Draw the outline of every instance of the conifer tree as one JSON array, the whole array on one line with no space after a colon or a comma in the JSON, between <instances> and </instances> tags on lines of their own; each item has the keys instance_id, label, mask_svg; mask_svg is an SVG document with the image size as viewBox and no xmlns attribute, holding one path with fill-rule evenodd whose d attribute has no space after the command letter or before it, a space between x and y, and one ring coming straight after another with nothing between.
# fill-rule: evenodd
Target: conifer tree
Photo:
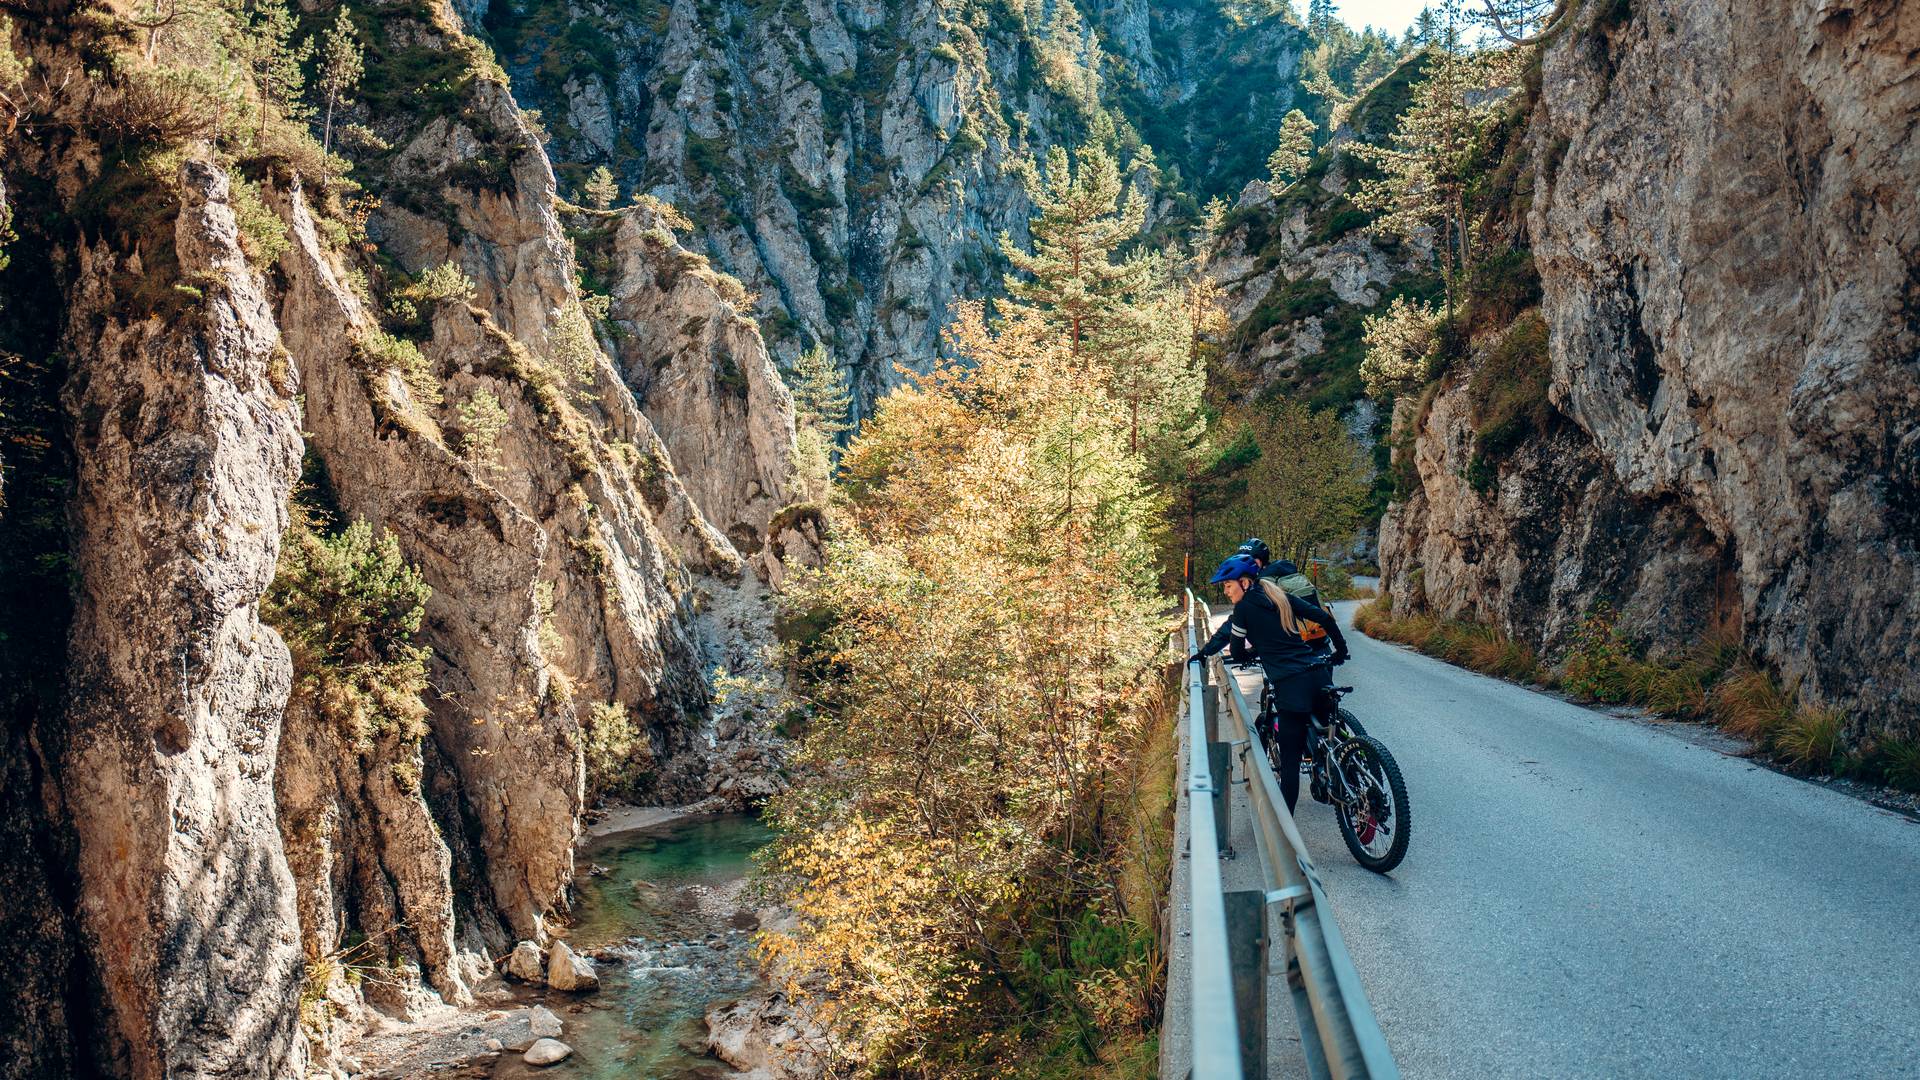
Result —
<instances>
[{"instance_id":1,"label":"conifer tree","mask_svg":"<svg viewBox=\"0 0 1920 1080\"><path fill-rule=\"evenodd\" d=\"M305 86L304 64L313 54L314 44L311 38L294 43L295 20L284 0L253 0L247 31L239 36L236 50L251 75L259 98L255 136L256 141L268 126L270 108L289 118L297 118L302 112L301 96Z\"/></svg>"},{"instance_id":2,"label":"conifer tree","mask_svg":"<svg viewBox=\"0 0 1920 1080\"><path fill-rule=\"evenodd\" d=\"M1440 312L1421 302L1396 296L1384 311L1366 317L1363 322L1366 353L1358 370L1374 400L1421 386L1429 376L1438 347L1436 335Z\"/></svg>"},{"instance_id":3,"label":"conifer tree","mask_svg":"<svg viewBox=\"0 0 1920 1080\"><path fill-rule=\"evenodd\" d=\"M319 49L320 63L318 75L318 86L323 102L323 150L329 151L335 109L353 105L351 95L357 88L364 73L364 59L354 26L343 5L338 11L334 25L322 36Z\"/></svg>"},{"instance_id":4,"label":"conifer tree","mask_svg":"<svg viewBox=\"0 0 1920 1080\"><path fill-rule=\"evenodd\" d=\"M605 166L596 166L589 176L583 187L582 192L587 205L593 209L604 211L610 209L618 196L618 187L612 174Z\"/></svg>"},{"instance_id":5,"label":"conifer tree","mask_svg":"<svg viewBox=\"0 0 1920 1080\"><path fill-rule=\"evenodd\" d=\"M852 397L846 379L823 344L817 343L799 357L795 364L792 390L797 415L809 424L834 437L851 430L850 411Z\"/></svg>"},{"instance_id":6,"label":"conifer tree","mask_svg":"<svg viewBox=\"0 0 1920 1080\"><path fill-rule=\"evenodd\" d=\"M1435 233L1448 290L1448 310L1453 310L1456 284L1472 269L1472 209L1470 197L1479 181L1476 154L1483 133L1497 114L1498 104L1485 90L1503 84L1516 74L1511 52L1470 58L1436 51L1421 82L1415 86L1410 104L1388 146L1355 143L1350 152L1382 171L1382 177L1363 181L1353 197L1357 206L1378 213L1371 230L1410 239L1432 229Z\"/></svg>"},{"instance_id":7,"label":"conifer tree","mask_svg":"<svg viewBox=\"0 0 1920 1080\"><path fill-rule=\"evenodd\" d=\"M1066 330L1071 349L1077 353L1106 324L1114 308L1144 284L1140 264L1113 261L1112 254L1125 242L1140 233L1146 207L1124 186L1114 159L1096 145L1081 148L1078 163L1071 162L1065 149L1057 146L1049 150L1044 178L1028 166L1024 178L1037 215L1031 223L1032 251L1024 250L1003 232L999 246L1020 276L1008 275L1006 288L1013 297L1044 310Z\"/></svg>"},{"instance_id":8,"label":"conifer tree","mask_svg":"<svg viewBox=\"0 0 1920 1080\"><path fill-rule=\"evenodd\" d=\"M1431 6L1422 8L1412 29L1409 34L1409 43L1427 46L1435 45L1439 36L1439 18Z\"/></svg>"},{"instance_id":9,"label":"conifer tree","mask_svg":"<svg viewBox=\"0 0 1920 1080\"><path fill-rule=\"evenodd\" d=\"M824 345L817 343L798 358L787 379L794 402L796 429L796 466L803 486L816 495L823 495L840 455L839 438L854 427L851 421L852 396L845 377Z\"/></svg>"},{"instance_id":10,"label":"conifer tree","mask_svg":"<svg viewBox=\"0 0 1920 1080\"><path fill-rule=\"evenodd\" d=\"M1309 0L1308 30L1316 39L1324 41L1331 37L1336 19L1336 6L1333 0Z\"/></svg>"},{"instance_id":11,"label":"conifer tree","mask_svg":"<svg viewBox=\"0 0 1920 1080\"><path fill-rule=\"evenodd\" d=\"M1286 114L1280 128L1278 144L1267 161L1273 189L1277 191L1287 186L1305 173L1311 160L1314 135L1318 128L1300 109L1293 109Z\"/></svg>"}]
</instances>

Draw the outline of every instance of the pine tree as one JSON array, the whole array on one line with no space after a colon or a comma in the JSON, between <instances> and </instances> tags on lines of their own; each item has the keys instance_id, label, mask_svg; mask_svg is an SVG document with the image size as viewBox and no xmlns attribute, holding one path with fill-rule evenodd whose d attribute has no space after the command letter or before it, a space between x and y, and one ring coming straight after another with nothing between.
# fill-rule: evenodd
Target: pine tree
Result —
<instances>
[{"instance_id":1,"label":"pine tree","mask_svg":"<svg viewBox=\"0 0 1920 1080\"><path fill-rule=\"evenodd\" d=\"M1290 184L1305 173L1311 161L1314 136L1318 127L1298 108L1287 113L1282 122L1277 146L1267 161L1273 188L1276 192Z\"/></svg>"},{"instance_id":2,"label":"pine tree","mask_svg":"<svg viewBox=\"0 0 1920 1080\"><path fill-rule=\"evenodd\" d=\"M1032 252L1020 248L1004 232L999 240L1003 252L1020 276L1008 275L1005 285L1014 298L1042 309L1067 331L1070 346L1075 353L1108 322L1112 310L1144 284L1140 264L1114 261L1112 255L1120 245L1138 235L1144 221L1145 206L1123 185L1115 160L1097 146L1081 147L1077 163L1071 163L1065 148L1050 148L1044 179L1029 166L1024 177L1037 214L1030 226Z\"/></svg>"},{"instance_id":3,"label":"pine tree","mask_svg":"<svg viewBox=\"0 0 1920 1080\"><path fill-rule=\"evenodd\" d=\"M240 35L236 50L251 75L259 98L255 139L265 132L269 122L268 109L275 109L284 117L297 118L304 109L300 99L305 87L304 63L313 55L314 44L311 38L295 43L292 39L296 27L295 20L284 0L253 0L247 32Z\"/></svg>"},{"instance_id":4,"label":"pine tree","mask_svg":"<svg viewBox=\"0 0 1920 1080\"><path fill-rule=\"evenodd\" d=\"M1467 58L1440 51L1433 56L1388 147L1355 143L1350 152L1382 171L1382 177L1364 181L1354 195L1355 204L1378 214L1370 229L1408 239L1434 229L1448 290L1448 311L1453 311L1455 286L1472 269L1472 206L1469 199L1479 181L1476 153L1483 133L1498 114L1499 105L1485 90L1504 84L1517 75L1513 52Z\"/></svg>"},{"instance_id":5,"label":"pine tree","mask_svg":"<svg viewBox=\"0 0 1920 1080\"><path fill-rule=\"evenodd\" d=\"M1427 304L1396 296L1385 310L1364 318L1364 339L1367 349L1359 370L1371 397L1376 400L1420 386L1428 379L1437 349L1436 331L1441 313Z\"/></svg>"},{"instance_id":6,"label":"pine tree","mask_svg":"<svg viewBox=\"0 0 1920 1080\"><path fill-rule=\"evenodd\" d=\"M824 497L840 454L839 438L854 427L851 418L852 396L845 377L824 345L816 344L799 357L786 379L793 397L796 428L796 470L801 487L813 498Z\"/></svg>"},{"instance_id":7,"label":"pine tree","mask_svg":"<svg viewBox=\"0 0 1920 1080\"><path fill-rule=\"evenodd\" d=\"M339 9L334 25L323 35L319 49L320 62L318 84L324 105L322 148L330 152L330 140L335 110L353 105L350 95L357 89L364 72L364 57L352 22L344 6Z\"/></svg>"},{"instance_id":8,"label":"pine tree","mask_svg":"<svg viewBox=\"0 0 1920 1080\"><path fill-rule=\"evenodd\" d=\"M1336 21L1336 5L1333 0L1309 0L1308 29L1315 39L1325 41L1334 33L1333 27Z\"/></svg>"},{"instance_id":9,"label":"pine tree","mask_svg":"<svg viewBox=\"0 0 1920 1080\"><path fill-rule=\"evenodd\" d=\"M852 396L845 377L824 345L817 343L799 357L794 366L790 384L797 420L817 429L833 439L852 429L851 414Z\"/></svg>"},{"instance_id":10,"label":"pine tree","mask_svg":"<svg viewBox=\"0 0 1920 1080\"><path fill-rule=\"evenodd\" d=\"M587 205L593 209L604 211L610 209L618 196L618 187L612 174L605 166L596 166L589 176L583 187L582 192Z\"/></svg>"},{"instance_id":11,"label":"pine tree","mask_svg":"<svg viewBox=\"0 0 1920 1080\"><path fill-rule=\"evenodd\" d=\"M1440 19L1430 6L1422 9L1409 35L1409 44L1428 46L1435 45L1440 34Z\"/></svg>"},{"instance_id":12,"label":"pine tree","mask_svg":"<svg viewBox=\"0 0 1920 1080\"><path fill-rule=\"evenodd\" d=\"M146 4L138 9L133 15L124 17L127 23L145 32L144 57L149 64L154 63L161 32L177 22L194 18L203 13L201 6L188 0L149 0Z\"/></svg>"},{"instance_id":13,"label":"pine tree","mask_svg":"<svg viewBox=\"0 0 1920 1080\"><path fill-rule=\"evenodd\" d=\"M1310 63L1305 66L1301 84L1303 89L1320 100L1328 115L1326 126L1329 131L1334 131L1345 124L1354 102L1354 96L1342 90L1334 81L1323 63Z\"/></svg>"}]
</instances>

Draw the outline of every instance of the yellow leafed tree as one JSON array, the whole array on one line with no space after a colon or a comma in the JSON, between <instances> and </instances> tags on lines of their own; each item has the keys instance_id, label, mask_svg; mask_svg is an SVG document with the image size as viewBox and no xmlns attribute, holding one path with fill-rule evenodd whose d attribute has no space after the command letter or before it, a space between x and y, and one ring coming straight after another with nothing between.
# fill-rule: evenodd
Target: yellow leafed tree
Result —
<instances>
[{"instance_id":1,"label":"yellow leafed tree","mask_svg":"<svg viewBox=\"0 0 1920 1080\"><path fill-rule=\"evenodd\" d=\"M1063 1039L1092 1053L1117 1029L1142 1021L1151 992L1150 911L1126 911L1107 841L1109 820L1123 814L1130 765L1155 704L1164 647L1153 588L1161 507L1129 442L1128 413L1057 325L1018 305L994 328L977 305L962 305L949 336L956 362L888 396L842 460L843 520L822 570L795 589L794 603L831 624L812 661L831 670L804 753L817 775L776 807L787 829L773 863L799 924L765 942L776 968L817 989L856 1063L874 1073L949 1076L954 1054L977 1063L1016 1053L1032 1038Z\"/></svg>"}]
</instances>

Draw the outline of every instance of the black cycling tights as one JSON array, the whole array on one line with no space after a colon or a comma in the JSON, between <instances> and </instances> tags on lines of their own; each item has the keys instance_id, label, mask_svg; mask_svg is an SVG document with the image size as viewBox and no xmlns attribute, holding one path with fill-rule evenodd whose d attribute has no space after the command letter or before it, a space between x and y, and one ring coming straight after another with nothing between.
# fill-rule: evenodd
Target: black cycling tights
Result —
<instances>
[{"instance_id":1,"label":"black cycling tights","mask_svg":"<svg viewBox=\"0 0 1920 1080\"><path fill-rule=\"evenodd\" d=\"M1272 737L1277 739L1280 754L1279 781L1288 810L1292 812L1297 802L1300 784L1300 765L1305 752L1310 714L1305 712L1281 712L1276 713L1276 723Z\"/></svg>"}]
</instances>

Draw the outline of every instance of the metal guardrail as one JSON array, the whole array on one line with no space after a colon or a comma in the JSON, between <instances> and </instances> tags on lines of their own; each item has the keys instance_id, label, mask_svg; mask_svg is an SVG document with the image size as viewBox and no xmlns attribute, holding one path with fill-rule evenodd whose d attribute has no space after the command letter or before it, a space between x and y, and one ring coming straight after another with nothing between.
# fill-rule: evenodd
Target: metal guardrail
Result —
<instances>
[{"instance_id":1,"label":"metal guardrail","mask_svg":"<svg viewBox=\"0 0 1920 1080\"><path fill-rule=\"evenodd\" d=\"M1316 1080L1388 1080L1399 1077L1397 1067L1368 1001L1310 857L1286 806L1271 766L1251 732L1257 710L1217 660L1188 665L1188 798L1192 920L1193 1080L1260 1080L1266 1073L1267 907L1278 907L1287 979L1308 1072ZM1221 884L1219 850L1230 831L1225 811L1230 769L1224 749L1238 754L1248 784L1254 831L1263 869L1264 891L1227 894ZM1188 590L1188 655L1208 637L1208 609Z\"/></svg>"},{"instance_id":2,"label":"metal guardrail","mask_svg":"<svg viewBox=\"0 0 1920 1080\"><path fill-rule=\"evenodd\" d=\"M1191 999L1192 1021L1192 1076L1197 1079L1242 1080L1240 1037L1230 956L1226 905L1219 855L1229 831L1215 812L1229 788L1230 776L1216 775L1208 719L1209 690L1205 664L1190 663L1187 675L1187 784L1192 963ZM1191 615L1191 592L1187 655L1198 651Z\"/></svg>"}]
</instances>

